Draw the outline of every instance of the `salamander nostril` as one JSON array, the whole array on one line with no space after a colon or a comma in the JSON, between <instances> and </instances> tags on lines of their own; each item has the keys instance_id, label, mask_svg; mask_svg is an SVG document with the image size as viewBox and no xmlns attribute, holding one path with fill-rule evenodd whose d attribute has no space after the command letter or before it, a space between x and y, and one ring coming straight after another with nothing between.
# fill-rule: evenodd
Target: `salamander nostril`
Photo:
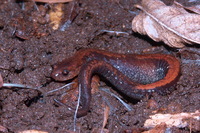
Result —
<instances>
[{"instance_id":1,"label":"salamander nostril","mask_svg":"<svg viewBox=\"0 0 200 133\"><path fill-rule=\"evenodd\" d=\"M62 71L63 76L64 75L68 75L69 73L69 71L65 69Z\"/></svg>"}]
</instances>

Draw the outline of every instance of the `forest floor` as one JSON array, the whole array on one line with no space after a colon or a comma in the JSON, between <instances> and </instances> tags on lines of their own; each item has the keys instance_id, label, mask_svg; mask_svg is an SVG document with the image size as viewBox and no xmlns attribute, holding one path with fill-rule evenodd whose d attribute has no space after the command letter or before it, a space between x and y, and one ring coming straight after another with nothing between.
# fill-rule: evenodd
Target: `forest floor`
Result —
<instances>
[{"instance_id":1,"label":"forest floor","mask_svg":"<svg viewBox=\"0 0 200 133\"><path fill-rule=\"evenodd\" d=\"M133 5L140 2L140 0L82 0L66 3L62 5L56 4L50 4L27 2L17 2L14 0L0 0L0 72L5 83L14 83L23 84L35 87L43 86L41 89L45 92L58 88L70 82L58 82L51 78L52 66L66 58L73 56L77 50L84 48L95 48L120 53L126 53L143 54L147 52L156 53L169 54L175 56L181 63L181 77L171 93L163 96L155 93L139 101L130 100L122 96L112 89L110 90L131 106L132 111L128 111L121 102L114 97L100 90L96 91L92 94L92 101L90 106L90 110L87 115L76 120L76 132L99 132L103 125L105 107L109 106L110 110L107 123L104 128L105 131L116 133L132 130L149 130L144 128L144 123L150 116L156 113L169 113L194 112L200 109L200 64L194 60L200 60L200 55L186 51L181 52L177 49L168 47L167 45L161 42L155 42L148 37L133 32L131 26L132 21L135 16L134 12L140 12ZM8 130L3 132L15 132L32 129L46 131L50 133L73 132L74 128L74 116L68 106L75 107L77 101L74 101L68 97L69 101L66 101L65 105L61 105L58 101L62 99L66 91L62 90L52 93L44 98L40 96L38 91L29 89L5 88L0 88L0 125ZM52 29L52 24L50 21L50 12L56 10L60 5L65 14L62 15L61 26L56 30ZM179 128L173 127L171 130L175 132L189 133L190 131L195 132L200 132L200 130L193 127L187 128ZM200 3L190 2L186 0L176 0L187 6ZM127 34L106 33L102 30L118 31L127 32ZM64 29L59 28L68 20L72 22ZM109 86L109 88L114 87L102 81L99 85ZM152 101L157 105L154 106L148 105ZM171 1L165 0L166 4L170 5ZM199 46L194 46L193 49L199 50Z\"/></svg>"}]
</instances>

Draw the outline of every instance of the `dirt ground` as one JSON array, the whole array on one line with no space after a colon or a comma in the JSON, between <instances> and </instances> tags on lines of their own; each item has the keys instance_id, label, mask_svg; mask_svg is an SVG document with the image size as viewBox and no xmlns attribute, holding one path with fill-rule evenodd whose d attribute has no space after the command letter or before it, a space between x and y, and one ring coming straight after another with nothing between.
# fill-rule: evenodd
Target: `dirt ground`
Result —
<instances>
[{"instance_id":1,"label":"dirt ground","mask_svg":"<svg viewBox=\"0 0 200 133\"><path fill-rule=\"evenodd\" d=\"M64 4L62 8L64 11L64 15L62 15L61 26L70 19L71 23L62 32L61 29L55 30L52 29L52 24L49 19L49 12L56 9L57 4L49 4L28 2L17 2L14 0L0 0L0 72L5 83L14 83L23 84L35 87L43 86L41 89L45 92L58 88L70 82L57 82L51 78L52 66L58 62L73 55L78 50L84 48L94 48L112 51L119 53L134 53L139 54L146 53L149 49L151 53L157 53L170 54L177 57L181 63L181 75L180 79L170 94L163 96L156 94L156 93L139 101L130 100L111 89L111 91L117 95L132 107L132 111L128 111L116 98L102 91L94 91L92 95L92 101L90 107L90 112L85 116L76 120L76 132L99 132L103 125L105 107L109 105L110 111L105 128L107 131L116 133L127 131L144 129L144 123L146 119L156 111L162 113L194 112L200 109L200 72L199 55L188 51L178 52L178 50L167 46L161 42L157 43L147 37L132 32L131 23L135 15L133 12L140 12L133 5L140 2L140 0L81 0ZM5 88L0 88L0 125L6 128L9 133L32 129L46 131L50 133L72 132L74 128L74 116L69 107L75 108L77 101L68 96L76 96L76 88L66 95L66 99L62 98L67 90L62 90L52 93L44 98L40 96L38 91L29 89ZM179 133L200 132L200 130L197 125L191 124L190 128L171 128L171 132ZM177 1L187 6L191 5L200 4L200 2L189 2L186 0L179 0ZM101 30L121 31L129 33L127 34L105 33ZM65 105L55 101L66 100ZM173 1L165 0L166 4L170 5ZM103 82L99 83L105 86L110 85ZM199 50L199 46L194 46L193 49ZM153 101L155 105L148 105Z\"/></svg>"}]
</instances>

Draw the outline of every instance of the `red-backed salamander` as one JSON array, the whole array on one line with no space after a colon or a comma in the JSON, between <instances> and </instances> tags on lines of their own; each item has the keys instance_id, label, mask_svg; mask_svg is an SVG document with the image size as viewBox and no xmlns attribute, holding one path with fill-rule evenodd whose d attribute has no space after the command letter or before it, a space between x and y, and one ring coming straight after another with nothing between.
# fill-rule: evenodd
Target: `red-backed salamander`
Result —
<instances>
[{"instance_id":1,"label":"red-backed salamander","mask_svg":"<svg viewBox=\"0 0 200 133\"><path fill-rule=\"evenodd\" d=\"M81 86L81 97L80 102L83 107L78 110L77 117L81 117L87 114L89 107L91 99L91 80L92 76L96 74L101 76L105 78L112 84L122 93L133 99L142 99L147 93L156 92L160 94L165 94L169 89L173 85L178 81L180 74L180 64L178 60L174 57L170 55L156 54L146 54L142 55L130 54L122 54L114 53L106 51L94 49L82 49L77 52L74 56L66 59L54 66L54 69L52 73L52 78L58 81L66 81L78 76L78 81Z\"/></svg>"}]
</instances>

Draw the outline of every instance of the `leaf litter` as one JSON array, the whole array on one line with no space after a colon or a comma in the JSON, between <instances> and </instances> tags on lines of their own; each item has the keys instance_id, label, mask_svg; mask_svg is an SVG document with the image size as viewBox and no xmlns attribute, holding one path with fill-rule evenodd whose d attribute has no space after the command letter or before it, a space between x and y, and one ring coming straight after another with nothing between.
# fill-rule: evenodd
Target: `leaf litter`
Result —
<instances>
[{"instance_id":1,"label":"leaf litter","mask_svg":"<svg viewBox=\"0 0 200 133\"><path fill-rule=\"evenodd\" d=\"M134 32L137 32L144 35L147 35L155 41L157 42L162 41L168 45L168 46L177 48L181 48L185 47L185 44L200 44L200 15L195 13L190 13L186 11L183 7L179 6L176 5L178 4L173 4L172 6L168 6L159 0L142 0L141 4L139 5L137 4L134 6L138 8L143 11L141 12L133 19L132 24L132 28Z\"/></svg>"}]
</instances>

